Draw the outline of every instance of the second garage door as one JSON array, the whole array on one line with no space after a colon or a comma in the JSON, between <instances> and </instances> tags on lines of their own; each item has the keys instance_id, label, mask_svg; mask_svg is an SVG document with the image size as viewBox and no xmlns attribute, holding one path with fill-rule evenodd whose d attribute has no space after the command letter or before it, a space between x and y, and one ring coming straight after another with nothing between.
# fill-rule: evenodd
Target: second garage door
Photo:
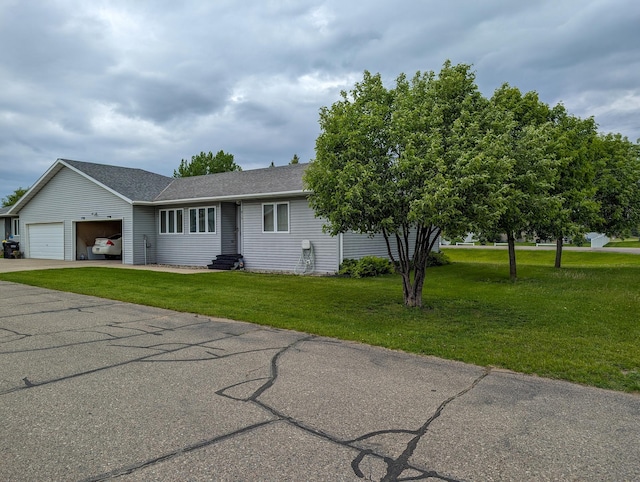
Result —
<instances>
[{"instance_id":1,"label":"second garage door","mask_svg":"<svg viewBox=\"0 0 640 482\"><path fill-rule=\"evenodd\" d=\"M28 225L29 253L29 258L45 259L64 260L64 227L63 223L48 223L46 224L34 224Z\"/></svg>"}]
</instances>

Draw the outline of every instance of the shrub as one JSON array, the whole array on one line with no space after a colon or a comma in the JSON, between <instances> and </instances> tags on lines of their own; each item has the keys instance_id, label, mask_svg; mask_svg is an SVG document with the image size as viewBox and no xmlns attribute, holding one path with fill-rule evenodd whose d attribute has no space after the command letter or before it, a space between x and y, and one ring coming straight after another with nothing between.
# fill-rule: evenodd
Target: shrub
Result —
<instances>
[{"instance_id":1,"label":"shrub","mask_svg":"<svg viewBox=\"0 0 640 482\"><path fill-rule=\"evenodd\" d=\"M449 258L444 252L440 251L441 252L430 252L427 258L426 265L428 267L442 266L452 264ZM411 268L413 271L414 267L413 261L411 261Z\"/></svg>"},{"instance_id":2,"label":"shrub","mask_svg":"<svg viewBox=\"0 0 640 482\"><path fill-rule=\"evenodd\" d=\"M388 274L393 272L393 265L389 259L372 256L366 256L358 260L350 259L346 259L340 264L339 274L355 278L370 277L376 276L384 274Z\"/></svg>"},{"instance_id":3,"label":"shrub","mask_svg":"<svg viewBox=\"0 0 640 482\"><path fill-rule=\"evenodd\" d=\"M438 266L442 266L451 264L451 262L447 255L441 251L439 252L430 252L428 256L426 266L429 267Z\"/></svg>"},{"instance_id":4,"label":"shrub","mask_svg":"<svg viewBox=\"0 0 640 482\"><path fill-rule=\"evenodd\" d=\"M351 277L353 270L355 269L357 264L357 260L353 259L344 259L342 263L340 265L338 273L340 275Z\"/></svg>"}]
</instances>

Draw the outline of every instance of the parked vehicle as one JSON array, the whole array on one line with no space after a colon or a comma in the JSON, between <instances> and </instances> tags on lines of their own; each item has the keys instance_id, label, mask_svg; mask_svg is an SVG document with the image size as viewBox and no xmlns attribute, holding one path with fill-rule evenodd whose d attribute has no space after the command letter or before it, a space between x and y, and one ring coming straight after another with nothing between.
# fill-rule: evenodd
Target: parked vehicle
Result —
<instances>
[{"instance_id":1,"label":"parked vehicle","mask_svg":"<svg viewBox=\"0 0 640 482\"><path fill-rule=\"evenodd\" d=\"M106 259L114 259L122 255L122 234L115 234L111 236L102 238L96 238L92 250L93 254L100 255L104 255Z\"/></svg>"}]
</instances>

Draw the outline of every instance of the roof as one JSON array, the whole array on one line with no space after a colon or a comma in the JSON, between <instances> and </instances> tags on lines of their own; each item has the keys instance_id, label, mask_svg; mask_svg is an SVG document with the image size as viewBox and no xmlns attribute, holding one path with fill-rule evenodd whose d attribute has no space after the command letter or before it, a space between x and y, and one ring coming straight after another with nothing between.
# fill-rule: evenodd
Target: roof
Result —
<instances>
[{"instance_id":1,"label":"roof","mask_svg":"<svg viewBox=\"0 0 640 482\"><path fill-rule=\"evenodd\" d=\"M95 180L131 201L151 201L175 179L140 169L70 160L60 159L63 163L73 167Z\"/></svg>"},{"instance_id":2,"label":"roof","mask_svg":"<svg viewBox=\"0 0 640 482\"><path fill-rule=\"evenodd\" d=\"M122 199L130 203L138 201L150 201L168 185L172 182L173 178L164 176L140 169L93 163L62 159L58 159L36 182L18 202L11 207L9 212L13 214L17 212L27 203L62 169L66 167L76 172L95 183L103 187Z\"/></svg>"},{"instance_id":3,"label":"roof","mask_svg":"<svg viewBox=\"0 0 640 482\"><path fill-rule=\"evenodd\" d=\"M14 206L0 210L0 217L7 217L18 212L27 203L63 168L69 168L106 189L122 199L132 204L168 204L174 202L200 200L207 201L229 199L241 199L290 195L302 195L304 191L302 177L307 164L297 164L252 170L228 172L183 178L168 177L140 169L64 159L58 159Z\"/></svg>"},{"instance_id":4,"label":"roof","mask_svg":"<svg viewBox=\"0 0 640 482\"><path fill-rule=\"evenodd\" d=\"M303 194L304 190L302 176L308 164L295 164L282 166L243 171L236 171L189 177L175 179L154 201L161 202L201 199L239 199L253 197L271 197L279 195Z\"/></svg>"},{"instance_id":5,"label":"roof","mask_svg":"<svg viewBox=\"0 0 640 482\"><path fill-rule=\"evenodd\" d=\"M9 207L0 207L0 217L9 217L8 212L11 207L12 206L7 206Z\"/></svg>"}]
</instances>

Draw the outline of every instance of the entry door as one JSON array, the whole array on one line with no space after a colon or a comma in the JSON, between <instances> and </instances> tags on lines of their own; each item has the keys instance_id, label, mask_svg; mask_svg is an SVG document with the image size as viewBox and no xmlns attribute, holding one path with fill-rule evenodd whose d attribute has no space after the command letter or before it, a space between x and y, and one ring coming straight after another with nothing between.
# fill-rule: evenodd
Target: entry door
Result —
<instances>
[{"instance_id":1,"label":"entry door","mask_svg":"<svg viewBox=\"0 0 640 482\"><path fill-rule=\"evenodd\" d=\"M238 230L237 217L236 211L238 210L238 206L234 203L221 203L221 254L238 254L237 234Z\"/></svg>"}]
</instances>

